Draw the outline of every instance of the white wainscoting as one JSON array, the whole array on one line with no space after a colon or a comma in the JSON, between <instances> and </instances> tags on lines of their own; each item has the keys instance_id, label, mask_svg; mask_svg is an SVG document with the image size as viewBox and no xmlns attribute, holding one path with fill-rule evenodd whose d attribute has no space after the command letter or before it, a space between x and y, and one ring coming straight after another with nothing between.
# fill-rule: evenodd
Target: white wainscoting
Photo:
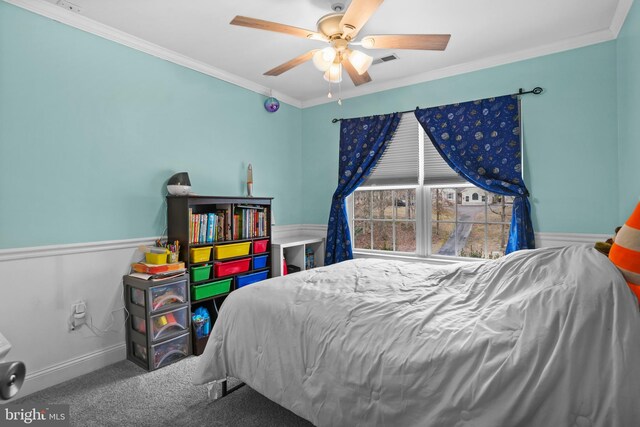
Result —
<instances>
[{"instance_id":1,"label":"white wainscoting","mask_svg":"<svg viewBox=\"0 0 640 427\"><path fill-rule=\"evenodd\" d=\"M137 249L140 244L152 244L155 238L149 238L0 250L0 330L14 346L8 356L8 360L23 360L27 367L27 378L19 396L23 396L122 360L126 357L125 343L122 276L128 273L130 264L141 259L142 255ZM539 247L589 243L606 240L610 236L590 234L536 233L536 241ZM71 311L71 304L80 299L87 301L88 311L96 327L111 330L97 337L85 327L69 333L67 323ZM326 225L300 224L273 227L273 239L299 236L326 237Z\"/></svg>"},{"instance_id":2,"label":"white wainscoting","mask_svg":"<svg viewBox=\"0 0 640 427\"><path fill-rule=\"evenodd\" d=\"M153 244L155 237L137 239L47 246L0 250L0 331L13 344L7 360L21 360L27 365L27 377L18 397L26 395L126 359L122 276L129 272L130 264L141 259L143 254L137 249L140 244ZM80 299L85 299L94 325L100 329L110 330L98 337L85 327L69 333L67 322L71 313L71 305ZM273 234L275 238L299 235L322 236L326 234L326 226L308 225L273 226Z\"/></svg>"},{"instance_id":3,"label":"white wainscoting","mask_svg":"<svg viewBox=\"0 0 640 427\"><path fill-rule=\"evenodd\" d=\"M154 238L126 240L0 250L0 331L13 344L6 360L22 360L27 366L27 376L19 397L28 394L95 370L124 359L126 355L125 344L122 276L129 272L130 264L141 259L142 255L137 248L140 244L153 244ZM67 322L71 314L71 304L81 299L87 301L87 312L96 328L110 331L96 336L86 326L69 333Z\"/></svg>"},{"instance_id":4,"label":"white wainscoting","mask_svg":"<svg viewBox=\"0 0 640 427\"><path fill-rule=\"evenodd\" d=\"M594 244L599 241L605 241L613 236L613 233L608 235L600 234L586 234L564 233L543 233L535 233L536 247L541 248L550 247L565 246L577 244Z\"/></svg>"}]
</instances>

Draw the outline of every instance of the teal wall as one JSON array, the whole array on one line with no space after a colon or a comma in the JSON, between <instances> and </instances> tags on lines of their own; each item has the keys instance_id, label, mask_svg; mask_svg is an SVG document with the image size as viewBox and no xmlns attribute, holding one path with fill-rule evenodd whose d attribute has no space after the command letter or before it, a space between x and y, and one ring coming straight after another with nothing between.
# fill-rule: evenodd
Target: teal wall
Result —
<instances>
[{"instance_id":1,"label":"teal wall","mask_svg":"<svg viewBox=\"0 0 640 427\"><path fill-rule=\"evenodd\" d=\"M264 96L56 22L0 1L0 249L67 243L112 240L160 235L165 227L165 181L175 172L188 170L195 193L211 195L243 195L247 162L253 165L255 195L275 197L274 213L279 225L302 223L298 197L301 193L301 110L283 103L278 113L270 114L263 109Z\"/></svg>"},{"instance_id":2,"label":"teal wall","mask_svg":"<svg viewBox=\"0 0 640 427\"><path fill-rule=\"evenodd\" d=\"M618 80L619 150L619 189L620 207L618 224L622 224L628 217L637 203L640 195L640 55L640 3L636 1L627 16L625 23L617 41Z\"/></svg>"},{"instance_id":3,"label":"teal wall","mask_svg":"<svg viewBox=\"0 0 640 427\"><path fill-rule=\"evenodd\" d=\"M546 91L540 96L529 95L522 98L525 144L525 179L530 191L534 225L537 232L610 233L618 222L617 164L616 43L608 42L565 52L401 88L345 100L341 108L336 102L302 110L303 134L304 192L312 195L305 204L302 216L309 222L326 224L331 196L337 184L337 167L339 124L329 121L334 117L354 117L440 105L512 93L521 88L543 87Z\"/></svg>"},{"instance_id":4,"label":"teal wall","mask_svg":"<svg viewBox=\"0 0 640 427\"><path fill-rule=\"evenodd\" d=\"M255 194L275 197L275 215L279 225L306 223L326 224L331 196L337 182L338 124L330 123L332 117L354 117L438 105L505 94L539 85L545 88L544 95L523 97L525 144L525 178L530 189L535 229L542 232L609 233L625 219L640 196L640 169L635 165L640 157L640 48L640 6L634 4L618 40L570 51L346 100L341 108L335 102L301 110L283 103L277 114L267 114L262 107L263 96L0 2L0 249L55 244L147 237L161 234L165 226L164 196L166 179L175 172L187 170L198 194L243 195L246 163L254 164Z\"/></svg>"}]
</instances>

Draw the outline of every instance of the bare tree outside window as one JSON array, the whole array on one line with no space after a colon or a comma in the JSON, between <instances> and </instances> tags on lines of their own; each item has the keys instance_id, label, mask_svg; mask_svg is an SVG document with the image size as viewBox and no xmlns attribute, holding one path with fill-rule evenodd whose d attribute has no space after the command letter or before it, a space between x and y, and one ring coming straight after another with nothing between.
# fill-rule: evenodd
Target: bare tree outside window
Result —
<instances>
[{"instance_id":1,"label":"bare tree outside window","mask_svg":"<svg viewBox=\"0 0 640 427\"><path fill-rule=\"evenodd\" d=\"M446 191L457 191L456 205L452 215L444 220L439 212L432 216L432 240L431 244L432 254L455 256L493 259L504 255L508 238L508 233L511 217L513 198L489 193L474 187L454 188L439 188L431 190L432 198L432 209L439 211L439 193Z\"/></svg>"},{"instance_id":2,"label":"bare tree outside window","mask_svg":"<svg viewBox=\"0 0 640 427\"><path fill-rule=\"evenodd\" d=\"M370 249L383 251L416 252L416 191L414 187L410 189L378 190L359 190L354 193L354 214L353 229L355 249Z\"/></svg>"},{"instance_id":3,"label":"bare tree outside window","mask_svg":"<svg viewBox=\"0 0 640 427\"><path fill-rule=\"evenodd\" d=\"M484 258L496 258L504 255L506 247L512 212L513 198L490 193L475 187L435 187L430 190L431 202L430 253L438 255ZM415 187L404 189L371 189L357 190L353 197L354 217L353 222L354 248L361 249L395 252L415 253L417 249L416 218L418 211Z\"/></svg>"}]
</instances>

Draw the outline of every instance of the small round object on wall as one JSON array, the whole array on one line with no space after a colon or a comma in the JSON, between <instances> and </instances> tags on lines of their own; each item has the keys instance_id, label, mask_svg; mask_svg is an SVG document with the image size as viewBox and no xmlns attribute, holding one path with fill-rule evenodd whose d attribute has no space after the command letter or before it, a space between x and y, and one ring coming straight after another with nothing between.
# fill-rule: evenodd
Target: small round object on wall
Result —
<instances>
[{"instance_id":1,"label":"small round object on wall","mask_svg":"<svg viewBox=\"0 0 640 427\"><path fill-rule=\"evenodd\" d=\"M266 99L264 103L264 107L267 112L273 113L279 110L280 105L279 101L275 98L270 96L270 97Z\"/></svg>"}]
</instances>

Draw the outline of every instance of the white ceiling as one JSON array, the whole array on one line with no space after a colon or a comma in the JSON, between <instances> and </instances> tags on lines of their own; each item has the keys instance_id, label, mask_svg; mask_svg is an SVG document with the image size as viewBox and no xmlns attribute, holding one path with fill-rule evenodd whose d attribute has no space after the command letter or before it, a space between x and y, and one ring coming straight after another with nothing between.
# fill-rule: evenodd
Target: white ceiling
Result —
<instances>
[{"instance_id":1,"label":"white ceiling","mask_svg":"<svg viewBox=\"0 0 640 427\"><path fill-rule=\"evenodd\" d=\"M400 60L372 66L369 73L374 81L356 88L347 77L341 85L344 98L516 60L615 38L634 0L386 0L360 32L360 37L369 34L451 33L452 37L446 52L399 50L366 50L376 58L395 52ZM315 30L318 18L332 11L330 6L339 0L241 0L231 1L197 0L70 0L80 7L80 15L187 57L214 69L236 76L250 88L268 88L301 106L314 105L325 101L328 84L309 61L277 77L262 76L264 72L311 49L326 46L323 42L308 40L282 34L229 25L234 15L242 15ZM6 0L19 5L32 0ZM60 0L47 0L55 4Z\"/></svg>"}]
</instances>

